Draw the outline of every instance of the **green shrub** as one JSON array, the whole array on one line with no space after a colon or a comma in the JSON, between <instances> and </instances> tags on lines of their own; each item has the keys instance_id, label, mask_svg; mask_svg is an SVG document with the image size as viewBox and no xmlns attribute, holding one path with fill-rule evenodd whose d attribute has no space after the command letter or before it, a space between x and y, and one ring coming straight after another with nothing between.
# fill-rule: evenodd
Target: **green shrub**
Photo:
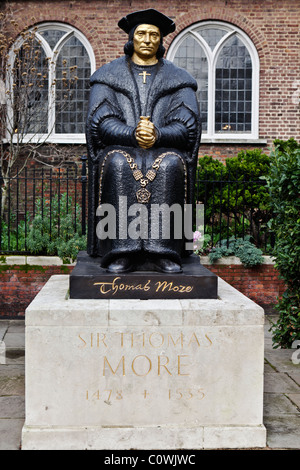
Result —
<instances>
[{"instance_id":1,"label":"green shrub","mask_svg":"<svg viewBox=\"0 0 300 470\"><path fill-rule=\"evenodd\" d=\"M227 240L222 240L219 246L213 248L209 255L210 262L214 263L219 259L224 256L237 256L246 267L251 267L262 264L263 260L262 251L253 245L250 241L250 237L245 237L245 239L230 239L227 243Z\"/></svg>"},{"instance_id":2,"label":"green shrub","mask_svg":"<svg viewBox=\"0 0 300 470\"><path fill-rule=\"evenodd\" d=\"M223 239L232 237L241 238L250 233L256 246L265 246L265 241L261 234L267 233L267 223L269 219L269 192L261 177L268 175L270 164L268 155L264 154L259 148L255 150L242 151L235 157L226 158L226 166L209 156L205 156L199 159L198 170L198 183L196 189L196 199L205 205L205 233L211 235L211 243L213 247Z\"/></svg>"},{"instance_id":3,"label":"green shrub","mask_svg":"<svg viewBox=\"0 0 300 470\"><path fill-rule=\"evenodd\" d=\"M261 149L253 149L255 150L240 151L236 157L226 158L226 168L230 171L232 175L236 174L241 177L247 181L254 177L260 177L261 175L265 175L269 173L270 163L269 156L263 153Z\"/></svg>"},{"instance_id":4,"label":"green shrub","mask_svg":"<svg viewBox=\"0 0 300 470\"><path fill-rule=\"evenodd\" d=\"M76 259L78 251L86 249L86 236L81 234L81 225L80 221L81 211L80 206L77 204L75 208L73 207L72 198L65 193L60 198L56 195L51 201L39 197L36 202L36 214L32 221L27 239L27 246L31 253L38 254L57 255L64 260L72 259ZM73 215L69 212L72 210ZM76 213L76 218L73 214Z\"/></svg>"},{"instance_id":5,"label":"green shrub","mask_svg":"<svg viewBox=\"0 0 300 470\"><path fill-rule=\"evenodd\" d=\"M275 259L275 266L279 272L280 278L284 280L286 286L286 290L276 306L279 313L279 320L272 326L274 347L290 347L295 339L300 339L300 199L299 195L300 181L300 145L293 139L286 141L275 141L276 146L270 155L270 174L267 178L270 195L271 205L274 215L269 225L275 234L275 246L273 252Z\"/></svg>"},{"instance_id":6,"label":"green shrub","mask_svg":"<svg viewBox=\"0 0 300 470\"><path fill-rule=\"evenodd\" d=\"M21 220L16 227L16 219L14 215L12 215L9 224L3 220L1 222L1 227L0 231L1 235L1 251L3 252L16 251L14 252L23 251L26 249L26 232L25 221ZM27 216L27 221L26 223L28 228L29 219Z\"/></svg>"}]
</instances>

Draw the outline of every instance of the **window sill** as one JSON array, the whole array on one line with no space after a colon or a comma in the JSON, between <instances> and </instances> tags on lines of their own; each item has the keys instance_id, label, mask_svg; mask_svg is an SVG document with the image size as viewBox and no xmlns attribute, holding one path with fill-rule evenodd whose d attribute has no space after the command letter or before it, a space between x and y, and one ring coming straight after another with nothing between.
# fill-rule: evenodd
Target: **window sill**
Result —
<instances>
[{"instance_id":1,"label":"window sill","mask_svg":"<svg viewBox=\"0 0 300 470\"><path fill-rule=\"evenodd\" d=\"M47 138L42 136L33 136L25 137L21 140L23 144L30 143L39 143L39 144L43 143L70 144L86 144L86 138L84 134L71 134L63 136L54 135ZM201 137L201 144L244 144L265 145L268 143L267 139L243 138L217 138L219 137L213 138ZM7 139L3 139L2 142L7 143L10 141ZM13 143L17 143L17 140Z\"/></svg>"},{"instance_id":2,"label":"window sill","mask_svg":"<svg viewBox=\"0 0 300 470\"><path fill-rule=\"evenodd\" d=\"M229 138L231 137L223 138L219 137L221 138L215 137L217 138L212 138L202 137L201 140L201 144L213 143L218 144L248 144L265 145L268 143L267 139L244 138Z\"/></svg>"}]
</instances>

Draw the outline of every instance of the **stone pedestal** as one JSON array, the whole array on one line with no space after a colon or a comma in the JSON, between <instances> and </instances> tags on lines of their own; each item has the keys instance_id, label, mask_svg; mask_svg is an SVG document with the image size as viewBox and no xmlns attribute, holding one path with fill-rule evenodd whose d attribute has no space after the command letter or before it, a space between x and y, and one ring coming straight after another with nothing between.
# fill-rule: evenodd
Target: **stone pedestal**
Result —
<instances>
[{"instance_id":1,"label":"stone pedestal","mask_svg":"<svg viewBox=\"0 0 300 470\"><path fill-rule=\"evenodd\" d=\"M173 299L169 300L105 299L68 299L69 276L57 275L52 277L26 310L26 420L22 434L22 449L149 449L192 449L264 447L266 443L266 431L262 421L263 411L264 313L262 309L222 280L218 278L218 299Z\"/></svg>"},{"instance_id":2,"label":"stone pedestal","mask_svg":"<svg viewBox=\"0 0 300 470\"><path fill-rule=\"evenodd\" d=\"M88 256L86 252L79 252L76 265L70 275L70 281L69 286L71 299L103 299L107 298L122 299L172 299L185 298L208 299L206 298L216 299L218 290L218 276L200 264L198 255L192 255L182 260L182 273L174 274L167 274L155 272L151 263L142 263L134 272L118 274L114 274L108 273L106 269L101 267L101 258Z\"/></svg>"}]
</instances>

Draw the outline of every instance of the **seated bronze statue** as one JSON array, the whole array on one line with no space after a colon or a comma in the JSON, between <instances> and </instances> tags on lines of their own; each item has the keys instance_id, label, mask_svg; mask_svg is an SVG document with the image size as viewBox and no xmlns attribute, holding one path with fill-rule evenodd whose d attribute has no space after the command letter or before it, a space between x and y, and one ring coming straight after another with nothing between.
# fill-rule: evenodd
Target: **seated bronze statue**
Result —
<instances>
[{"instance_id":1,"label":"seated bronze statue","mask_svg":"<svg viewBox=\"0 0 300 470\"><path fill-rule=\"evenodd\" d=\"M184 204L193 204L195 176L201 132L198 105L196 97L197 83L189 73L164 59L163 37L176 30L173 20L153 9L149 9L132 13L121 19L117 25L130 36L124 48L125 55L99 68L91 77L91 89L86 131L89 160L89 206L88 255L101 257L101 265L114 274L134 270L146 260L151 261L154 270L167 273L181 272L182 257L187 255L184 236L178 239L171 230L169 239L160 235L163 228L159 228L159 237L125 237L119 223L124 214L120 201L126 200L127 207L138 204L148 207L149 228L151 224L151 205L167 204L169 208L177 203L183 210ZM116 233L114 237L97 237L97 225L100 219L98 206L111 204L116 210ZM131 222L128 215L127 223Z\"/></svg>"}]
</instances>

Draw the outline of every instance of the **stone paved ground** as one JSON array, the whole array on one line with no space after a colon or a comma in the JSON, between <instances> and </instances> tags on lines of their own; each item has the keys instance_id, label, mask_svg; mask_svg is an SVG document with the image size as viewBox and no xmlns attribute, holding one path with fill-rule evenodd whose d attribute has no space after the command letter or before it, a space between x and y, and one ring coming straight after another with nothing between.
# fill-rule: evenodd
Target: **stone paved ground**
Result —
<instances>
[{"instance_id":1,"label":"stone paved ground","mask_svg":"<svg viewBox=\"0 0 300 470\"><path fill-rule=\"evenodd\" d=\"M266 316L265 333L265 365L264 384L264 421L267 431L267 444L272 449L300 449L300 364L293 364L292 355L297 351L294 349L273 349L272 346L271 334L268 330L270 326L269 318Z\"/></svg>"},{"instance_id":2,"label":"stone paved ground","mask_svg":"<svg viewBox=\"0 0 300 470\"><path fill-rule=\"evenodd\" d=\"M300 364L293 364L292 355L296 350L276 350L272 348L271 334L268 330L270 326L270 317L266 316L265 333L265 364L264 421L267 431L267 448L272 450L279 449L300 449ZM24 382L25 374L24 366L25 352L25 331L24 320L0 320L0 445L0 450L20 450L21 438L21 432L25 417L25 386ZM5 343L5 352L1 348Z\"/></svg>"},{"instance_id":3,"label":"stone paved ground","mask_svg":"<svg viewBox=\"0 0 300 470\"><path fill-rule=\"evenodd\" d=\"M25 416L25 356L25 330L24 321L20 320L12 321L0 320L0 341L4 341L5 345L5 353L0 353L0 450L17 450L20 448L21 432L24 422Z\"/></svg>"}]
</instances>

